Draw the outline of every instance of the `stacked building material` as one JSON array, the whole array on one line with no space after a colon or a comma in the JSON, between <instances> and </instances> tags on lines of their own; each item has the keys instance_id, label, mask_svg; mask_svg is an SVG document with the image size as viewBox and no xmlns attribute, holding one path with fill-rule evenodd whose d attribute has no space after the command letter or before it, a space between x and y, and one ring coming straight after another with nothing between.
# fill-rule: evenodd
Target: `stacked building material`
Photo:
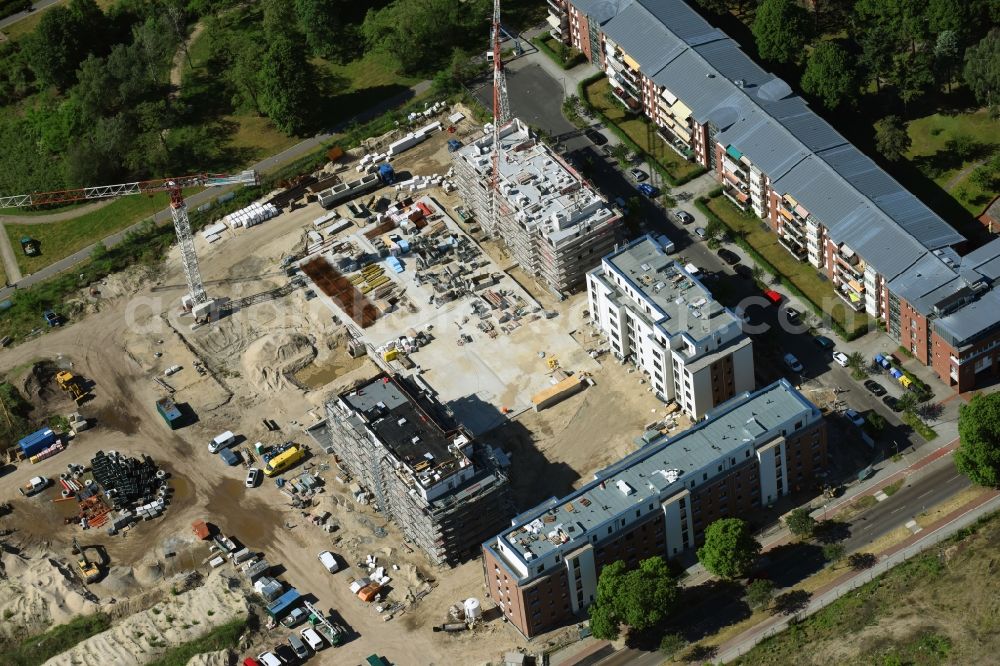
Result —
<instances>
[{"instance_id":1,"label":"stacked building material","mask_svg":"<svg viewBox=\"0 0 1000 666\"><path fill-rule=\"evenodd\" d=\"M166 488L163 474L159 474L155 464L150 457L144 455L142 459L131 458L114 452L106 454L100 450L90 462L94 478L103 489L117 511L129 509L138 504L148 507L154 503L160 511L163 503L156 501L165 495Z\"/></svg>"}]
</instances>

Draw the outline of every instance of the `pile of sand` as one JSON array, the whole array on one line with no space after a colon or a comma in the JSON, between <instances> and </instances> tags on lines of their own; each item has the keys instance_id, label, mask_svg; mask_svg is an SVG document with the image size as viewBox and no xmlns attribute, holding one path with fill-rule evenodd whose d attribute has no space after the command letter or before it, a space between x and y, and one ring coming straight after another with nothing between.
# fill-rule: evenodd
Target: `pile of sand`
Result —
<instances>
[{"instance_id":1,"label":"pile of sand","mask_svg":"<svg viewBox=\"0 0 1000 666\"><path fill-rule=\"evenodd\" d=\"M219 626L248 615L247 601L237 585L230 587L228 578L220 575L208 577L204 585L159 603L149 609L132 615L115 624L112 628L78 644L68 651L46 661L45 665L100 664L114 664L118 666L140 665L152 661L164 653L168 648L192 641Z\"/></svg>"},{"instance_id":2,"label":"pile of sand","mask_svg":"<svg viewBox=\"0 0 1000 666\"><path fill-rule=\"evenodd\" d=\"M94 613L99 609L93 597L52 560L40 553L36 554L17 554L0 550L0 567L5 577L0 580L0 615L5 619L0 624L0 632L9 636L22 627L30 632L53 625L65 623L76 615Z\"/></svg>"},{"instance_id":3,"label":"pile of sand","mask_svg":"<svg viewBox=\"0 0 1000 666\"><path fill-rule=\"evenodd\" d=\"M275 390L285 388L289 385L288 377L312 362L317 353L309 338L299 333L277 332L265 336L252 343L242 355L243 376L260 390Z\"/></svg>"}]
</instances>

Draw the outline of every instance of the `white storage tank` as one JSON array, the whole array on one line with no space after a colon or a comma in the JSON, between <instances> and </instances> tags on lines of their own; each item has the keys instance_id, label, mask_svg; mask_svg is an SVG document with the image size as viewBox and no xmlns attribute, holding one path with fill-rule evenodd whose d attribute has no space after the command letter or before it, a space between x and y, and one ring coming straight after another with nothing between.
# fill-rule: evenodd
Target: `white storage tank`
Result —
<instances>
[{"instance_id":1,"label":"white storage tank","mask_svg":"<svg viewBox=\"0 0 1000 666\"><path fill-rule=\"evenodd\" d=\"M482 615L482 608L478 599L474 598L467 598L464 603L464 607L466 619L467 622L477 621Z\"/></svg>"}]
</instances>

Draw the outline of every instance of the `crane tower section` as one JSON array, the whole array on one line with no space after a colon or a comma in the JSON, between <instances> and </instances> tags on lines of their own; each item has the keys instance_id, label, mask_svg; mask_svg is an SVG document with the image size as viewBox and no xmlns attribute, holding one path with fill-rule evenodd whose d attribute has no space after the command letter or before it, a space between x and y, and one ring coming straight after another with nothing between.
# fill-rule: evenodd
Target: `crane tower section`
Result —
<instances>
[{"instance_id":1,"label":"crane tower section","mask_svg":"<svg viewBox=\"0 0 1000 666\"><path fill-rule=\"evenodd\" d=\"M501 148L501 129L511 121L511 115L506 80L501 54L501 43L500 0L494 0L492 27L493 75L494 88L493 93L493 132L492 161L490 221L491 233L498 233L500 226L500 215L501 197L499 192Z\"/></svg>"}]
</instances>

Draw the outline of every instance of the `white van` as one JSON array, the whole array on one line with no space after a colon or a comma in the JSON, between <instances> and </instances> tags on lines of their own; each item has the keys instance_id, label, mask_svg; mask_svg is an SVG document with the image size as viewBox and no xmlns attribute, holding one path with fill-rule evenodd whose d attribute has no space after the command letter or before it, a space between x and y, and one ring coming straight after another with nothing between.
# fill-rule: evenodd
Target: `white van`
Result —
<instances>
[{"instance_id":1,"label":"white van","mask_svg":"<svg viewBox=\"0 0 1000 666\"><path fill-rule=\"evenodd\" d=\"M227 431L217 436L208 444L208 451L213 454L216 453L222 449L229 446L234 442L235 438L234 434L230 431Z\"/></svg>"},{"instance_id":2,"label":"white van","mask_svg":"<svg viewBox=\"0 0 1000 666\"><path fill-rule=\"evenodd\" d=\"M300 631L300 635L303 641L315 652L323 648L325 644L316 630L310 627L306 627Z\"/></svg>"},{"instance_id":3,"label":"white van","mask_svg":"<svg viewBox=\"0 0 1000 666\"><path fill-rule=\"evenodd\" d=\"M318 558L323 566L331 573L335 573L339 570L339 566L333 554L329 551L323 551L318 554Z\"/></svg>"}]
</instances>

